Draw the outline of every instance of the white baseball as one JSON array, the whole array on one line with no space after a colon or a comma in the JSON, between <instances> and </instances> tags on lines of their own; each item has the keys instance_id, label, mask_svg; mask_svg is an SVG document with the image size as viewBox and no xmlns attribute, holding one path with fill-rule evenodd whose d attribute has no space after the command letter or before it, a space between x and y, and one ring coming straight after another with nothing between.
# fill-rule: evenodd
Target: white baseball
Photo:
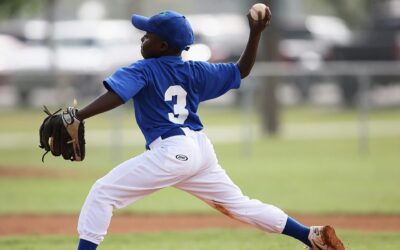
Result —
<instances>
[{"instance_id":1,"label":"white baseball","mask_svg":"<svg viewBox=\"0 0 400 250\"><path fill-rule=\"evenodd\" d=\"M267 6L265 4L261 3L257 3L252 6L250 10L250 14L253 20L258 20L259 18L258 13L261 13L261 19L265 19L264 18L266 14L266 10Z\"/></svg>"}]
</instances>

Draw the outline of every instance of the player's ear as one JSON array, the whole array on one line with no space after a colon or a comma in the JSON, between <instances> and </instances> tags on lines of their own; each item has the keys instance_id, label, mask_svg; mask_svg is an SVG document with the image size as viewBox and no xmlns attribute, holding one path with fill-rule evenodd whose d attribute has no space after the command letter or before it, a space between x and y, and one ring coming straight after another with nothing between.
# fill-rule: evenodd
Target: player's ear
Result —
<instances>
[{"instance_id":1,"label":"player's ear","mask_svg":"<svg viewBox=\"0 0 400 250\"><path fill-rule=\"evenodd\" d=\"M167 42L163 41L162 42L160 47L160 51L162 51L163 52L168 50L169 48L169 46Z\"/></svg>"}]
</instances>

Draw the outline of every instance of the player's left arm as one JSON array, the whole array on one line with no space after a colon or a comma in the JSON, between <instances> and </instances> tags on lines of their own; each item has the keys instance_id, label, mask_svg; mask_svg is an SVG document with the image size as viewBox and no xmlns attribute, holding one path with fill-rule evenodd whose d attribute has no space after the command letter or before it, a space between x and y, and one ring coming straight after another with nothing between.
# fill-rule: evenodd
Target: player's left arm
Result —
<instances>
[{"instance_id":1,"label":"player's left arm","mask_svg":"<svg viewBox=\"0 0 400 250\"><path fill-rule=\"evenodd\" d=\"M240 71L241 77L242 79L248 76L255 62L258 47L261 36L261 34L269 24L271 19L271 12L267 6L265 18L261 19L261 13L258 12L259 16L258 20L255 20L251 17L250 12L247 14L250 30L248 41L246 47L238 61L236 63Z\"/></svg>"}]
</instances>

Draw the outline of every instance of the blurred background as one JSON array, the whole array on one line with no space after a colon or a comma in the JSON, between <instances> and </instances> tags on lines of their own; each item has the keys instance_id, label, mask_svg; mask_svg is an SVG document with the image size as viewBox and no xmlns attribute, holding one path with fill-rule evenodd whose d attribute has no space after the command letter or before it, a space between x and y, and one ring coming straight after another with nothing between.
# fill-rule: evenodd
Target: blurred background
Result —
<instances>
[{"instance_id":1,"label":"blurred background","mask_svg":"<svg viewBox=\"0 0 400 250\"><path fill-rule=\"evenodd\" d=\"M57 105L68 103L75 97L79 100L86 100L98 95L102 90L101 81L116 69L140 59L140 38L142 33L131 26L129 20L132 13L151 15L165 9L173 9L186 14L195 32L196 42L184 57L188 60L200 60L214 62L236 61L244 48L248 32L246 14L249 8L255 1L188 1L184 4L180 1L136 1L118 0L113 2L102 0L77 1L55 0L14 1L0 0L0 109L6 109ZM364 111L369 107L397 107L400 103L399 69L400 49L400 0L359 0L351 1L285 0L281 1L268 1L274 15L271 27L265 32L258 59L260 63L255 68L253 76L242 90L230 94L212 104L242 105L245 98L254 99L256 105L261 108L265 132L276 133L279 129L279 107L309 104L352 109L363 101Z\"/></svg>"},{"instance_id":2,"label":"blurred background","mask_svg":"<svg viewBox=\"0 0 400 250\"><path fill-rule=\"evenodd\" d=\"M250 76L243 81L241 88L204 104L199 111L207 133L215 144L222 163L232 177L248 194L275 204L290 211L313 213L383 213L400 214L400 195L399 191L400 164L400 0L270 0L265 2L270 6L273 14L273 21L263 35L256 64ZM102 80L118 68L140 59L140 39L143 34L130 25L130 14L152 15L166 9L172 9L185 14L193 26L196 38L195 44L183 55L185 60L202 60L212 62L225 62L236 61L245 47L249 31L246 15L254 1L246 0L155 0L151 1L115 0L0 0L0 198L9 200L0 204L0 213L78 212L90 185L117 163L144 151L144 140L132 117L132 103L87 121L87 158L84 163L70 163L48 155L43 165L38 144L38 128L45 115L41 110L41 105L48 105L52 110L71 105L74 98L78 98L78 109L104 91ZM133 211L158 212L193 212L204 211L200 205L186 197L170 202L171 196L156 195L163 206L154 205L153 200L139 204ZM84 166L85 168L57 168L57 166ZM60 201L60 193L69 199L69 203ZM312 196L308 191L316 186L320 187ZM326 193L331 193L337 200L332 203ZM296 181L286 181L291 174L297 177ZM62 176L60 180L54 180L53 176ZM39 199L46 199L45 205Z\"/></svg>"}]
</instances>

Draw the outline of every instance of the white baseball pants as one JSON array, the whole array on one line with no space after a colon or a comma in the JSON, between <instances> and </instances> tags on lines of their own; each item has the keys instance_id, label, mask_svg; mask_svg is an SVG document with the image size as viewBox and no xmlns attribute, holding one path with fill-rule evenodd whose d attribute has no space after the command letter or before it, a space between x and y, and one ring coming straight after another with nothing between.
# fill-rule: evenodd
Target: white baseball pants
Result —
<instances>
[{"instance_id":1,"label":"white baseball pants","mask_svg":"<svg viewBox=\"0 0 400 250\"><path fill-rule=\"evenodd\" d=\"M122 208L156 191L166 187L172 186L190 193L199 198L230 217L255 226L265 232L282 233L288 217L281 209L244 196L238 186L235 185L218 163L212 144L203 132L197 132L184 128L186 136L180 135L164 139L158 138L151 144L149 150L138 156L128 160L116 167L105 176L95 182L89 193L84 204L79 217L78 228L80 238L98 244L103 240L109 226L114 208Z\"/></svg>"}]
</instances>

